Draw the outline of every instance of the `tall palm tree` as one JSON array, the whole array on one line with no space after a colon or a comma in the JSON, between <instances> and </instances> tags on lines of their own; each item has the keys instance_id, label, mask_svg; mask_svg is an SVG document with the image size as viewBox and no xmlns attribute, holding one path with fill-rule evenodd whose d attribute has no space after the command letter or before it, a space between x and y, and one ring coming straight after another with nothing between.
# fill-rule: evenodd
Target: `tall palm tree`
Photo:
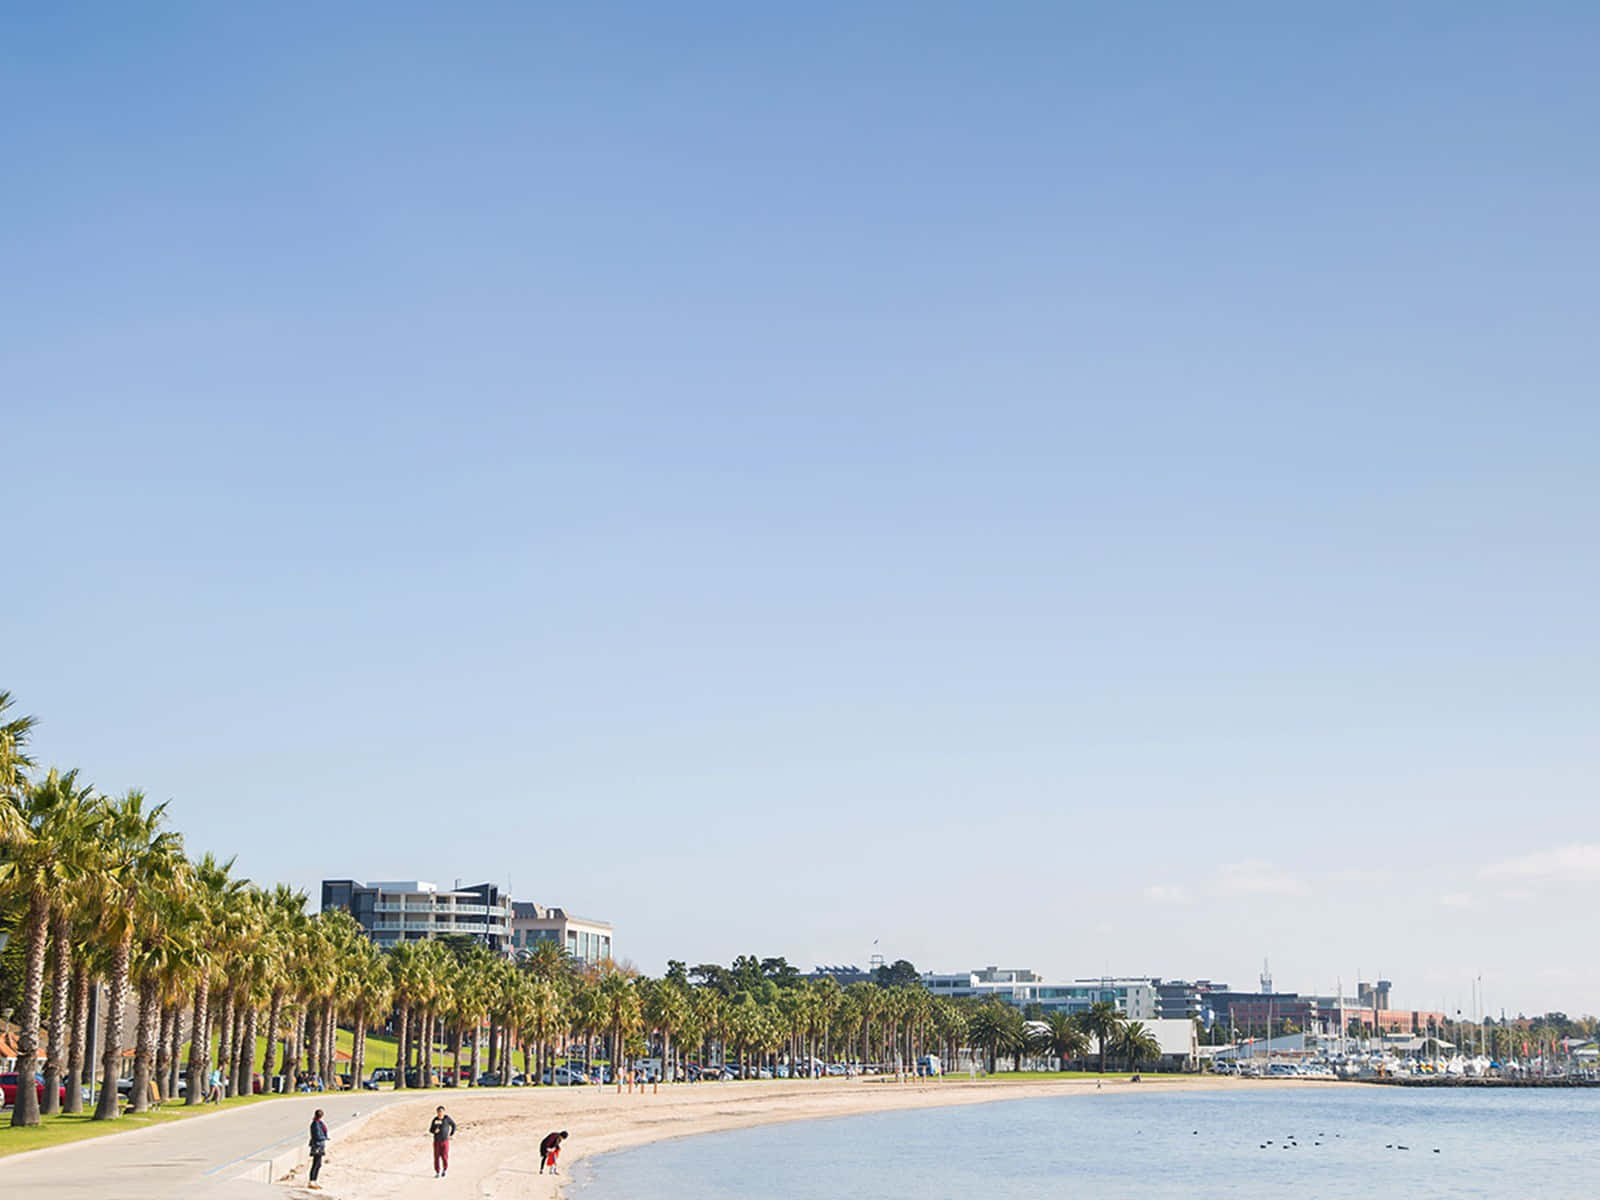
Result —
<instances>
[{"instance_id":1,"label":"tall palm tree","mask_svg":"<svg viewBox=\"0 0 1600 1200\"><path fill-rule=\"evenodd\" d=\"M177 854L170 873L149 878L139 890L135 901L134 934L130 951L129 972L137 991L138 1005L131 1096L133 1112L147 1112L156 1056L164 985L170 975L178 969L181 943L174 933L194 916L189 906L189 863Z\"/></svg>"},{"instance_id":2,"label":"tall palm tree","mask_svg":"<svg viewBox=\"0 0 1600 1200\"><path fill-rule=\"evenodd\" d=\"M570 973L572 962L564 946L556 940L543 939L521 952L521 961L530 974L537 979L552 980Z\"/></svg>"},{"instance_id":3,"label":"tall palm tree","mask_svg":"<svg viewBox=\"0 0 1600 1200\"><path fill-rule=\"evenodd\" d=\"M212 985L214 977L221 978L220 961L225 955L230 929L229 913L238 905L248 886L247 881L232 877L233 859L220 861L208 851L193 866L193 881L201 916L195 944L196 964L189 1054L187 1065L187 1106L203 1104L211 1063L210 1052L213 1009Z\"/></svg>"},{"instance_id":4,"label":"tall palm tree","mask_svg":"<svg viewBox=\"0 0 1600 1200\"><path fill-rule=\"evenodd\" d=\"M20 809L21 799L19 795L26 783L28 769L35 765L25 751L30 735L37 722L33 716L6 717L13 704L11 692L0 690L0 841L21 830Z\"/></svg>"},{"instance_id":5,"label":"tall palm tree","mask_svg":"<svg viewBox=\"0 0 1600 1200\"><path fill-rule=\"evenodd\" d=\"M381 1019L392 1003L392 980L380 951L369 943L370 953L364 955L357 972L356 1026L354 1033L352 1053L352 1079L357 1082L365 1073L365 1059L368 1031L375 1018Z\"/></svg>"},{"instance_id":6,"label":"tall palm tree","mask_svg":"<svg viewBox=\"0 0 1600 1200\"><path fill-rule=\"evenodd\" d=\"M1079 1058L1088 1050L1089 1036L1075 1015L1058 1011L1048 1014L1045 1020L1049 1048L1058 1058L1058 1069L1066 1071L1067 1060Z\"/></svg>"},{"instance_id":7,"label":"tall palm tree","mask_svg":"<svg viewBox=\"0 0 1600 1200\"><path fill-rule=\"evenodd\" d=\"M610 969L601 977L599 992L604 1024L610 1031L610 1058L613 1074L619 1086L622 1082L626 1053L625 1038L638 1026L640 1019L639 998L632 979L618 969Z\"/></svg>"},{"instance_id":8,"label":"tall palm tree","mask_svg":"<svg viewBox=\"0 0 1600 1200\"><path fill-rule=\"evenodd\" d=\"M647 1023L661 1035L661 1076L664 1081L673 1081L676 1077L672 1061L672 1035L687 1023L689 1002L681 987L673 980L662 980L652 984L644 994L643 1014Z\"/></svg>"},{"instance_id":9,"label":"tall palm tree","mask_svg":"<svg viewBox=\"0 0 1600 1200\"><path fill-rule=\"evenodd\" d=\"M306 893L278 883L267 897L264 938L266 981L268 992L268 1013L261 1071L264 1088L269 1088L278 1063L277 1054L283 1022L285 1001L290 992L296 943L306 924Z\"/></svg>"},{"instance_id":10,"label":"tall palm tree","mask_svg":"<svg viewBox=\"0 0 1600 1200\"><path fill-rule=\"evenodd\" d=\"M1108 1001L1098 1001L1079 1016L1083 1029L1097 1041L1099 1054L1099 1072L1105 1074L1108 1051L1125 1020L1113 1003Z\"/></svg>"},{"instance_id":11,"label":"tall palm tree","mask_svg":"<svg viewBox=\"0 0 1600 1200\"><path fill-rule=\"evenodd\" d=\"M109 803L99 836L96 873L100 900L97 924L110 953L106 1031L102 1071L104 1081L93 1119L110 1121L119 1117L117 1084L123 1047L123 1013L126 1008L131 951L141 890L153 880L169 879L183 869L182 836L163 829L165 804L147 808L142 792L130 791L118 801Z\"/></svg>"},{"instance_id":12,"label":"tall palm tree","mask_svg":"<svg viewBox=\"0 0 1600 1200\"><path fill-rule=\"evenodd\" d=\"M1137 1071L1141 1063L1159 1058L1161 1052L1159 1042L1143 1023L1138 1021L1130 1021L1123 1024L1116 1034L1116 1050L1127 1061L1129 1071Z\"/></svg>"},{"instance_id":13,"label":"tall palm tree","mask_svg":"<svg viewBox=\"0 0 1600 1200\"><path fill-rule=\"evenodd\" d=\"M99 830L100 815L89 788L79 786L75 770L63 774L53 770L37 784L23 787L8 806L7 834L0 844L0 889L26 901L24 975L19 1020L17 1065L20 1079L28 1080L36 1069L45 965L53 896L58 890L75 888L89 873L88 857ZM39 1097L34 1087L20 1086L11 1117L12 1126L36 1125L40 1122Z\"/></svg>"}]
</instances>

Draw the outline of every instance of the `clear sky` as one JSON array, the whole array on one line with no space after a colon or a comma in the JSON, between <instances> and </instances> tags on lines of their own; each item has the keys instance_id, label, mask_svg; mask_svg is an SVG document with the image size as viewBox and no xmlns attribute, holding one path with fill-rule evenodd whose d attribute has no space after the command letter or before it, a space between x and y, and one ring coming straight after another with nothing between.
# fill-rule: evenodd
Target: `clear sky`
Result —
<instances>
[{"instance_id":1,"label":"clear sky","mask_svg":"<svg viewBox=\"0 0 1600 1200\"><path fill-rule=\"evenodd\" d=\"M230 5L12 8L0 37L0 394L6 536L0 682L41 718L39 756L167 800L192 849L236 853L244 873L314 887L323 876L508 880L515 894L616 921L619 950L641 966L782 952L804 967L881 952L945 971L998 962L1069 976L1128 972L1252 981L1266 955L1281 988L1320 989L1382 971L1405 1006L1464 1008L1478 973L1491 1007L1600 1010L1591 913L1600 894L1597 316L1597 9L1455 3L1392 5L801 5Z\"/></svg>"}]
</instances>

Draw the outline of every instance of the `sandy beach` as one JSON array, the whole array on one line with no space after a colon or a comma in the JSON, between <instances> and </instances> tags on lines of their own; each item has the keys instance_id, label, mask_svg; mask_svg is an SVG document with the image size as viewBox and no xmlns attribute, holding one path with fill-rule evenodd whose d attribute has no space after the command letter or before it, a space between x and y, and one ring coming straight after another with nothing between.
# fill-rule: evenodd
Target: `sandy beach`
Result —
<instances>
[{"instance_id":1,"label":"sandy beach","mask_svg":"<svg viewBox=\"0 0 1600 1200\"><path fill-rule=\"evenodd\" d=\"M580 1158L665 1139L751 1126L883 1111L970 1104L1056 1095L1078 1095L1087 1102L1135 1089L1150 1092L1340 1086L1309 1081L1244 1081L1203 1077L1149 1077L1139 1084L1108 1080L1099 1091L1094 1080L1019 1083L957 1079L897 1083L873 1080L683 1084L630 1094L609 1088L433 1091L383 1110L347 1138L334 1140L324 1168L321 1193L306 1190L304 1166L283 1182L291 1195L391 1200L427 1196L442 1200L518 1200L559 1196L558 1185ZM442 1103L459 1124L447 1179L434 1179L427 1126L435 1106ZM538 1174L537 1142L554 1128L571 1134L561 1158L562 1177ZM338 1098L329 1098L329 1117L339 1118Z\"/></svg>"}]
</instances>

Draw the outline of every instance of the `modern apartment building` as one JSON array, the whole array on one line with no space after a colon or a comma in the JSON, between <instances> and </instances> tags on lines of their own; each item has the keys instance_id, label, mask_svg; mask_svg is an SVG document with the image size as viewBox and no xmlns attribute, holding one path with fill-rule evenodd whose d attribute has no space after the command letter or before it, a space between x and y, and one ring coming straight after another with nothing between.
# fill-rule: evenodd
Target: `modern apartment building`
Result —
<instances>
[{"instance_id":1,"label":"modern apartment building","mask_svg":"<svg viewBox=\"0 0 1600 1200\"><path fill-rule=\"evenodd\" d=\"M1066 982L1049 981L1028 969L1004 969L991 966L978 970L954 974L924 973L923 982L934 995L996 997L1016 1007L1025 1009L1035 1004L1045 1011L1082 1012L1099 1002L1110 1002L1127 1020L1152 1021L1158 1016L1156 989L1149 978L1081 980Z\"/></svg>"},{"instance_id":2,"label":"modern apartment building","mask_svg":"<svg viewBox=\"0 0 1600 1200\"><path fill-rule=\"evenodd\" d=\"M565 948L569 957L587 966L594 966L613 959L613 927L610 923L578 917L559 907L549 907L529 902L513 902L510 921L510 945L514 952L530 950L541 941L553 941Z\"/></svg>"},{"instance_id":3,"label":"modern apartment building","mask_svg":"<svg viewBox=\"0 0 1600 1200\"><path fill-rule=\"evenodd\" d=\"M323 880L321 891L321 911L347 910L380 947L389 948L401 943L451 935L468 936L501 953L510 947L510 904L497 885L484 883L465 888L441 889L437 884L421 880L360 882L351 879Z\"/></svg>"}]
</instances>

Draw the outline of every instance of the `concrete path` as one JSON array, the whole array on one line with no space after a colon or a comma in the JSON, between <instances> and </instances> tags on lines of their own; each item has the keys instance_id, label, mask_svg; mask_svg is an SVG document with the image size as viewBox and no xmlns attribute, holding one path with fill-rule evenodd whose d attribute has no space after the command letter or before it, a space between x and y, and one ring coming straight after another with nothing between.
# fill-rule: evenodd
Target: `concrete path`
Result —
<instances>
[{"instance_id":1,"label":"concrete path","mask_svg":"<svg viewBox=\"0 0 1600 1200\"><path fill-rule=\"evenodd\" d=\"M398 1102L442 1095L436 1092L370 1092L294 1096L163 1125L0 1158L0 1175L6 1195L48 1197L52 1200L169 1200L173 1197L260 1199L282 1190L239 1178L251 1172L264 1181L280 1164L285 1171L302 1158L313 1111L323 1107L335 1148L343 1133L378 1110Z\"/></svg>"}]
</instances>

